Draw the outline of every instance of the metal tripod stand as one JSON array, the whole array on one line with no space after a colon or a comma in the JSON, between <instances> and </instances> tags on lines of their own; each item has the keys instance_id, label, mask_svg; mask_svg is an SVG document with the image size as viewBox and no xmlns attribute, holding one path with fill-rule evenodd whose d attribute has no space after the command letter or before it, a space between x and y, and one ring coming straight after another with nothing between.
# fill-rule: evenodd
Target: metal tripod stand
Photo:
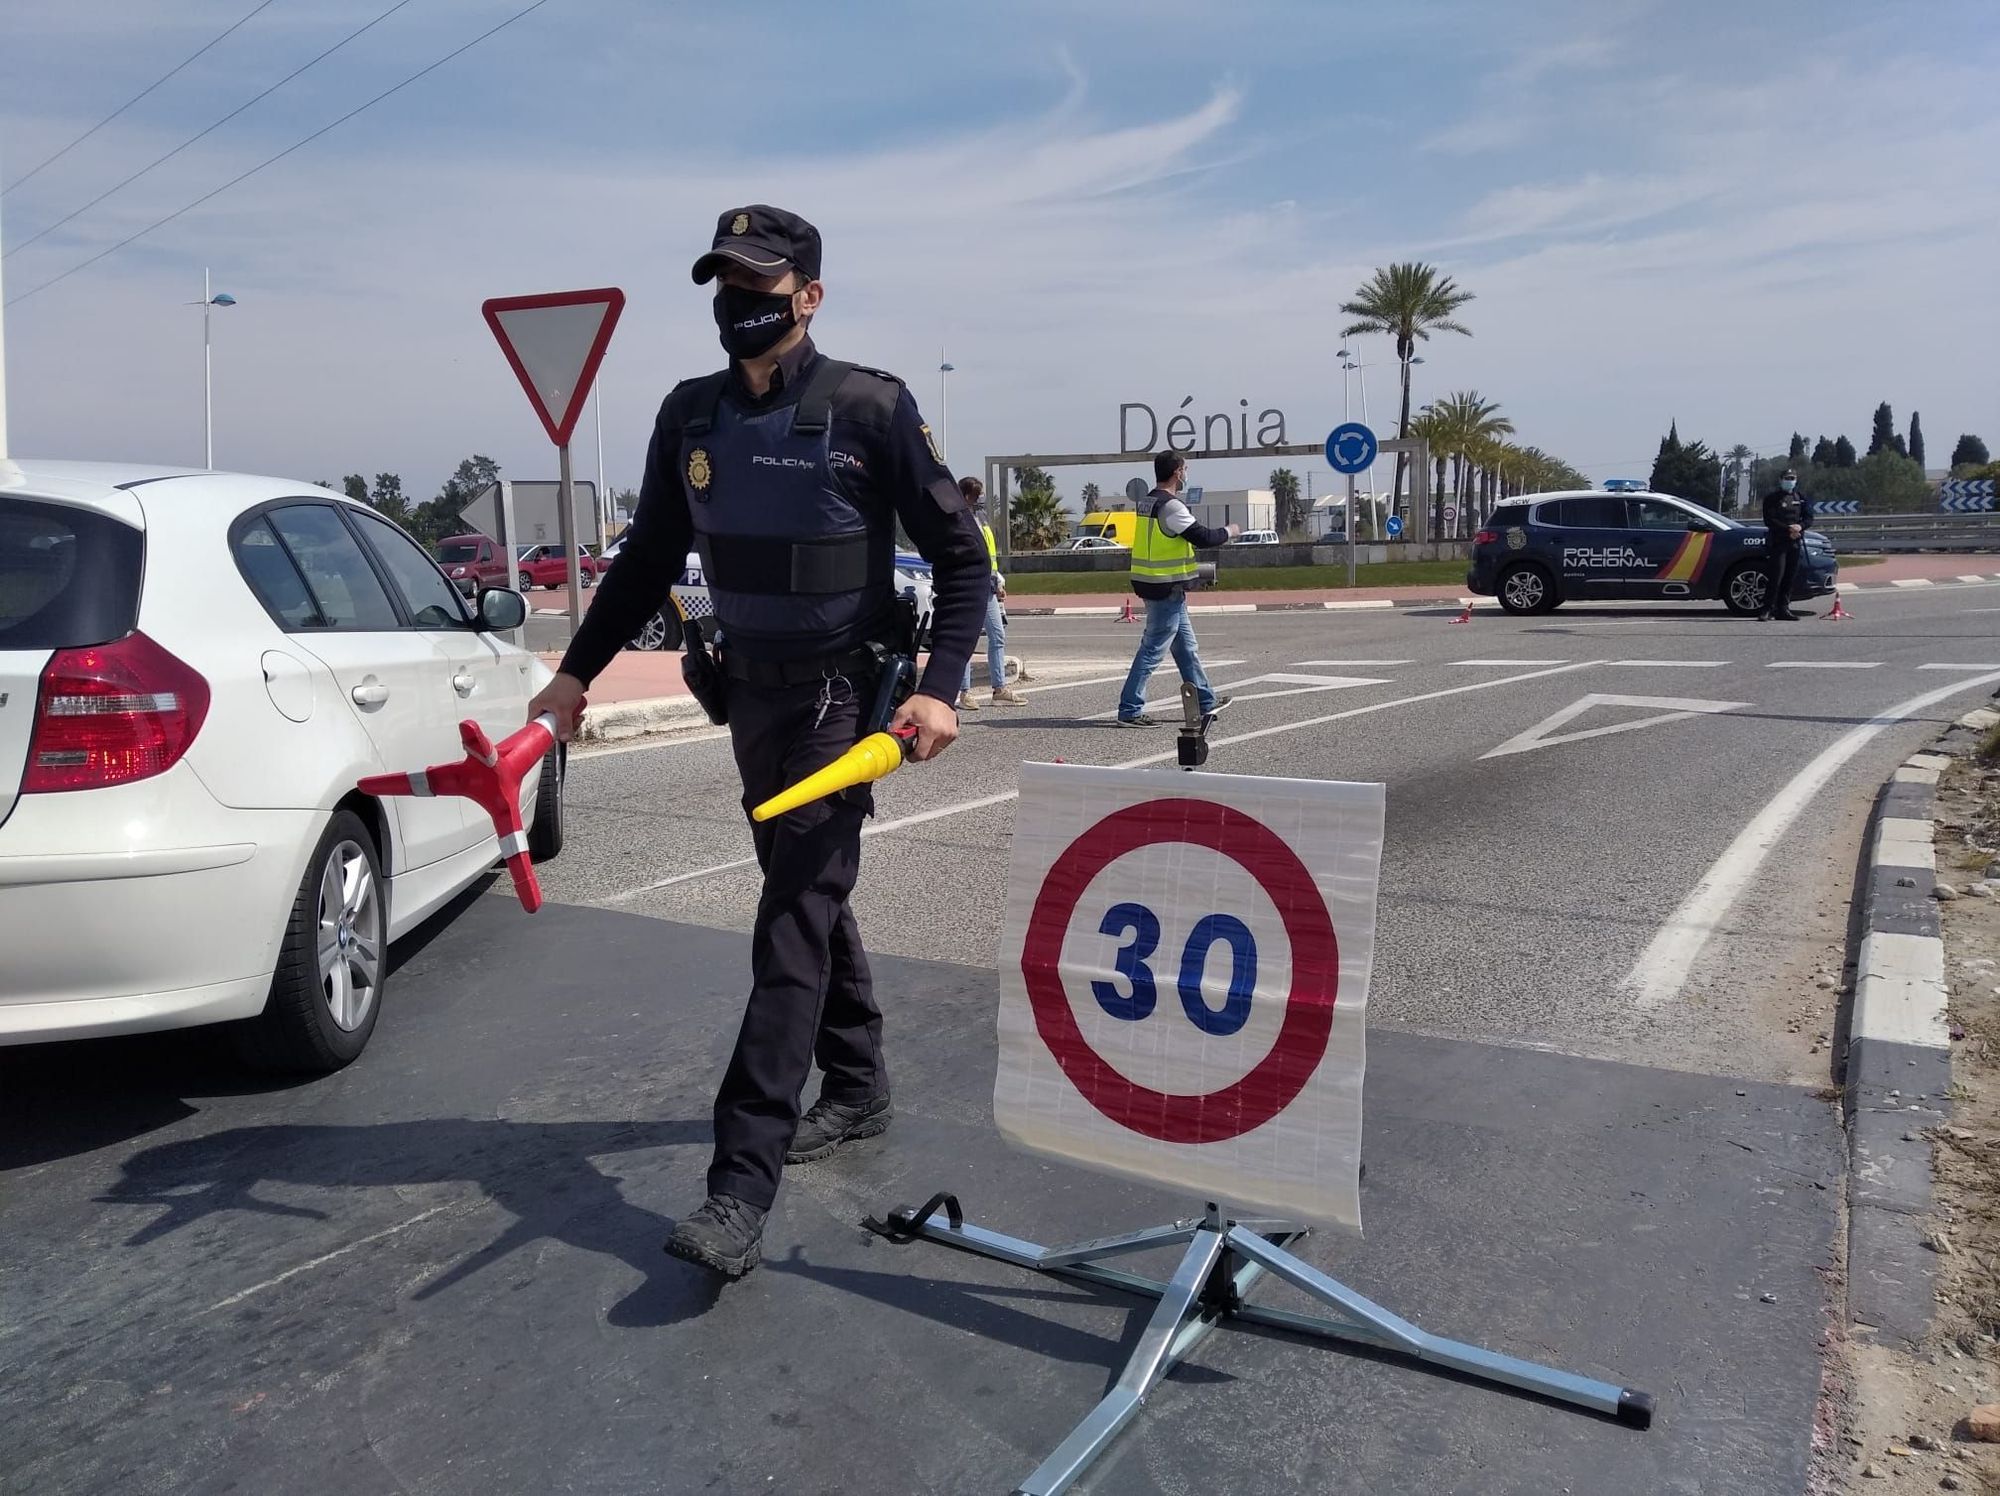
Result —
<instances>
[{"instance_id":1,"label":"metal tripod stand","mask_svg":"<svg viewBox=\"0 0 2000 1496\"><path fill-rule=\"evenodd\" d=\"M1043 1463L1014 1489L1014 1496L1055 1496L1069 1489L1086 1468L1136 1416L1148 1394L1210 1331L1230 1320L1332 1341L1361 1344L1599 1413L1641 1430L1650 1426L1654 1404L1650 1394L1517 1359L1427 1333L1298 1259L1286 1247L1307 1233L1304 1227L1272 1220L1226 1220L1212 1201L1202 1217L1065 1246L1046 1247L965 1223L956 1197L941 1193L920 1209L901 1208L870 1227L898 1243L925 1239L1056 1276L1153 1297L1160 1302L1114 1387ZM1247 1304L1247 1292L1267 1271L1338 1312L1338 1317L1325 1318ZM1113 1257L1179 1243L1189 1244L1170 1281L1162 1282L1102 1265Z\"/></svg>"}]
</instances>

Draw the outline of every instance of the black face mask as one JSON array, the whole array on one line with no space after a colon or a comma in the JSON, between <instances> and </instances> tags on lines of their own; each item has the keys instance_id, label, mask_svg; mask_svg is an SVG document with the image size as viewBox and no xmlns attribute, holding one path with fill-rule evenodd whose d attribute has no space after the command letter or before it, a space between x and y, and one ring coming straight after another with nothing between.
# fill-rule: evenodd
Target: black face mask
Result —
<instances>
[{"instance_id":1,"label":"black face mask","mask_svg":"<svg viewBox=\"0 0 2000 1496\"><path fill-rule=\"evenodd\" d=\"M766 293L725 284L714 299L714 314L724 349L733 359L750 359L764 353L784 338L795 324L791 293Z\"/></svg>"}]
</instances>

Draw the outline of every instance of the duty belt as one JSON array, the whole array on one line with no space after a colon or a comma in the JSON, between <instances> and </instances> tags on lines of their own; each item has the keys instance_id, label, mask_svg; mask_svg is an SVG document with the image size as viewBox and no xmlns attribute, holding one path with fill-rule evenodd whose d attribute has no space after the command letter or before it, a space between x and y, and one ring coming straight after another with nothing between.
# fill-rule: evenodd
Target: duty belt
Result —
<instances>
[{"instance_id":1,"label":"duty belt","mask_svg":"<svg viewBox=\"0 0 2000 1496\"><path fill-rule=\"evenodd\" d=\"M765 661L749 659L727 649L726 644L721 653L721 667L730 679L764 687L787 687L820 680L829 674L841 675L871 672L878 668L881 656L877 649L864 647L834 655L786 661Z\"/></svg>"}]
</instances>

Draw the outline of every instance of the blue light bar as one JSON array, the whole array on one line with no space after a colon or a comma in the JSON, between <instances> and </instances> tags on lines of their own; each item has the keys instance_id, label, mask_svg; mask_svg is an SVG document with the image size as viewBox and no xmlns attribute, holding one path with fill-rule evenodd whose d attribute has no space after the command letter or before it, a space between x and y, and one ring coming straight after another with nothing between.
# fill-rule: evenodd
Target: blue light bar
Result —
<instances>
[{"instance_id":1,"label":"blue light bar","mask_svg":"<svg viewBox=\"0 0 2000 1496\"><path fill-rule=\"evenodd\" d=\"M1613 478L1605 481L1602 488L1608 492L1628 492L1645 491L1646 485L1643 480L1628 478Z\"/></svg>"}]
</instances>

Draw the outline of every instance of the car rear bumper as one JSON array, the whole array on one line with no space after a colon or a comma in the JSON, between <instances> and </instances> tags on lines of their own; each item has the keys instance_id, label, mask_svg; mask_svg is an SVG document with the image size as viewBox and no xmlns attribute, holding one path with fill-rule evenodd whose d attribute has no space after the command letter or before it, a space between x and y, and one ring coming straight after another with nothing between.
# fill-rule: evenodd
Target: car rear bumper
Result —
<instances>
[{"instance_id":1,"label":"car rear bumper","mask_svg":"<svg viewBox=\"0 0 2000 1496\"><path fill-rule=\"evenodd\" d=\"M0 1044L182 1026L254 1015L261 1010L305 858L325 819L322 811L238 811L218 806L185 762L157 778L113 789L24 797L0 837L0 905L8 929L0 969Z\"/></svg>"}]
</instances>

